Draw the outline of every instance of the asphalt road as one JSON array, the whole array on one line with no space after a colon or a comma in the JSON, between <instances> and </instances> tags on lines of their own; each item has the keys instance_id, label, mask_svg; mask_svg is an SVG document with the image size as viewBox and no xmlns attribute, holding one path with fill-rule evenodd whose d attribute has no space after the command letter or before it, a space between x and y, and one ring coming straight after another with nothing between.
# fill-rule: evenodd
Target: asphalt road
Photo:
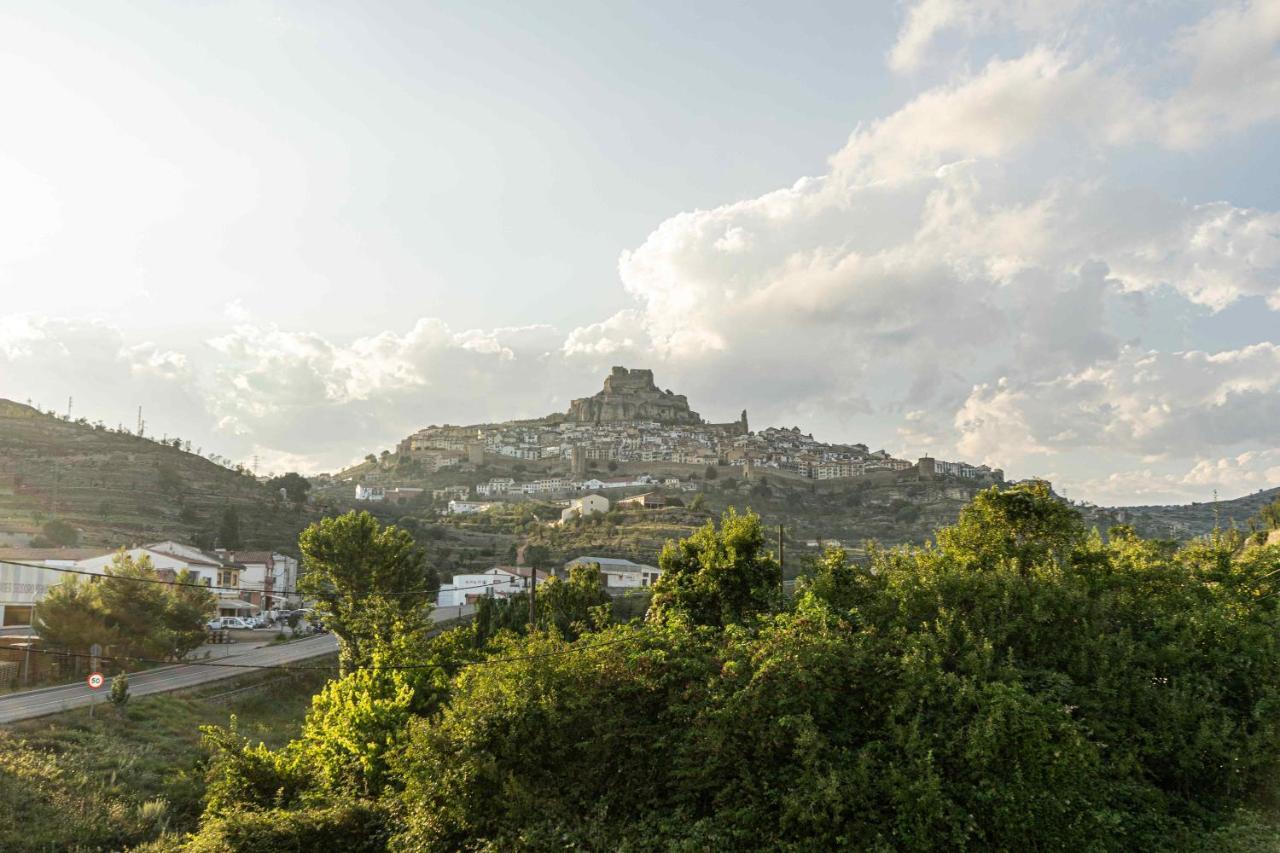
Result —
<instances>
[{"instance_id":1,"label":"asphalt road","mask_svg":"<svg viewBox=\"0 0 1280 853\"><path fill-rule=\"evenodd\" d=\"M90 689L84 681L71 685L43 688L15 693L0 697L0 725L60 712L69 709L107 702L111 681L110 677L99 690ZM129 674L129 692L131 696L142 696L192 687L253 672L251 668L224 666L203 666L197 663L171 665ZM263 646L247 650L243 653L212 659L210 663L225 664L280 665L293 663L336 652L338 643L333 636L326 634L273 646Z\"/></svg>"}]
</instances>

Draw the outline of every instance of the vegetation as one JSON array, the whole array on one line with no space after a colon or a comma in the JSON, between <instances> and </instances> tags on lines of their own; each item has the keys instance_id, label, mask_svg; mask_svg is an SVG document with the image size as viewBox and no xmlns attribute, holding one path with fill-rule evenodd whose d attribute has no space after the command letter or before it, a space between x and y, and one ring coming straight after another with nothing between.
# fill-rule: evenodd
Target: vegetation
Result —
<instances>
[{"instance_id":1,"label":"vegetation","mask_svg":"<svg viewBox=\"0 0 1280 853\"><path fill-rule=\"evenodd\" d=\"M290 472L283 475L269 479L266 484L266 488L276 491L282 490L288 499L295 503L302 503L306 501L311 485L309 481L296 472Z\"/></svg>"},{"instance_id":2,"label":"vegetation","mask_svg":"<svg viewBox=\"0 0 1280 853\"><path fill-rule=\"evenodd\" d=\"M100 581L92 582L70 574L51 589L36 611L36 628L47 647L83 654L95 643L103 646L109 656L178 659L199 646L204 641L206 620L215 613L216 599L210 591L193 585L173 585L151 582L161 580L146 555L136 561L122 550L116 555ZM185 570L175 578L181 584L195 584L196 577Z\"/></svg>"},{"instance_id":3,"label":"vegetation","mask_svg":"<svg viewBox=\"0 0 1280 853\"><path fill-rule=\"evenodd\" d=\"M59 519L55 519L44 523L38 536L32 540L32 547L73 547L79 543L79 531L73 526L67 522Z\"/></svg>"},{"instance_id":4,"label":"vegetation","mask_svg":"<svg viewBox=\"0 0 1280 853\"><path fill-rule=\"evenodd\" d=\"M601 618L523 627L462 628L425 643L378 640L365 663L318 696L301 737L278 751L211 730L210 794L200 832L171 840L174 849L205 850L269 827L273 844L320 837L371 839L372 849L933 849L1255 849L1280 843L1276 829L1256 808L1275 782L1280 745L1280 548L1240 548L1239 537L1222 533L1175 550L1118 527L1104 541L1040 484L983 492L931 546L887 550L871 546L865 565L829 550L787 602L758 517L733 514L665 550L648 620L609 625Z\"/></svg>"},{"instance_id":5,"label":"vegetation","mask_svg":"<svg viewBox=\"0 0 1280 853\"><path fill-rule=\"evenodd\" d=\"M298 543L303 557L299 590L314 601L316 611L340 641L339 657L344 673L368 663L375 648L390 646L393 636L401 640L407 635L420 636L430 628L429 615L439 582L434 571L427 566L411 535L395 526L384 527L368 512L351 512L339 517L323 519L304 530Z\"/></svg>"},{"instance_id":6,"label":"vegetation","mask_svg":"<svg viewBox=\"0 0 1280 853\"><path fill-rule=\"evenodd\" d=\"M202 807L205 768L199 725L225 722L234 714L238 731L277 747L297 735L312 694L325 681L322 672L308 671L282 676L275 673L238 679L230 689L225 682L185 694L136 697L123 706L100 706L93 718L83 709L7 726L0 731L0 816L0 850L22 853L28 851L115 851L152 840L166 833L195 829ZM229 689L240 691L224 697Z\"/></svg>"},{"instance_id":7,"label":"vegetation","mask_svg":"<svg viewBox=\"0 0 1280 853\"><path fill-rule=\"evenodd\" d=\"M127 674L120 673L112 678L112 682L108 698L111 703L118 707L122 706L127 703L129 696L129 682Z\"/></svg>"},{"instance_id":8,"label":"vegetation","mask_svg":"<svg viewBox=\"0 0 1280 853\"><path fill-rule=\"evenodd\" d=\"M218 547L234 550L244 547L241 533L239 513L235 506L228 505L223 509L217 539L214 544Z\"/></svg>"},{"instance_id":9,"label":"vegetation","mask_svg":"<svg viewBox=\"0 0 1280 853\"><path fill-rule=\"evenodd\" d=\"M82 545L116 547L123 541L144 542L172 539L214 545L226 505L235 507L240 517L240 534L243 547L272 548L294 540L320 507L280 500L278 490L261 485L249 470L178 439L163 441L99 423L72 421L6 400L0 400L0 531L34 536L34 546ZM58 527L44 529L53 520Z\"/></svg>"}]
</instances>

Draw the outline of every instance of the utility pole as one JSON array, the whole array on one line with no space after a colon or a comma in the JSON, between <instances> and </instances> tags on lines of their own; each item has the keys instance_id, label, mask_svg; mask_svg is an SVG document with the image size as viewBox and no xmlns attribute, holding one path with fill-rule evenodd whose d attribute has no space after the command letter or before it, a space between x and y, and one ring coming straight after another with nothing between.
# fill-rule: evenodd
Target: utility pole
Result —
<instances>
[{"instance_id":1,"label":"utility pole","mask_svg":"<svg viewBox=\"0 0 1280 853\"><path fill-rule=\"evenodd\" d=\"M73 397L69 396L67 406L67 420L70 421L73 405Z\"/></svg>"},{"instance_id":2,"label":"utility pole","mask_svg":"<svg viewBox=\"0 0 1280 853\"><path fill-rule=\"evenodd\" d=\"M536 623L536 589L537 581L536 574L537 570L532 564L529 568L530 572L530 580L529 617L530 631L532 632Z\"/></svg>"},{"instance_id":3,"label":"utility pole","mask_svg":"<svg viewBox=\"0 0 1280 853\"><path fill-rule=\"evenodd\" d=\"M780 572L785 581L785 549L783 524L778 524L778 549Z\"/></svg>"},{"instance_id":4,"label":"utility pole","mask_svg":"<svg viewBox=\"0 0 1280 853\"><path fill-rule=\"evenodd\" d=\"M34 634L28 634L25 652L24 673L24 685L30 686L31 676L31 664L30 660L31 648L34 642ZM33 603L31 621L33 629L35 625L35 617L37 604Z\"/></svg>"}]
</instances>

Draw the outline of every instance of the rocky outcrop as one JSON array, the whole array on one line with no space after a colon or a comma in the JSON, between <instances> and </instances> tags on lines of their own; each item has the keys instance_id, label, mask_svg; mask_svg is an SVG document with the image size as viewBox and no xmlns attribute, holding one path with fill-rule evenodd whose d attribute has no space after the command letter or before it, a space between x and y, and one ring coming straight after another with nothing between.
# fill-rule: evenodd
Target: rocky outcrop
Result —
<instances>
[{"instance_id":1,"label":"rocky outcrop","mask_svg":"<svg viewBox=\"0 0 1280 853\"><path fill-rule=\"evenodd\" d=\"M590 397L573 400L566 417L569 421L584 423L639 421L654 421L667 424L698 425L703 423L702 418L689 408L687 397L656 388L651 369L629 369L616 365L604 382L602 391Z\"/></svg>"}]
</instances>

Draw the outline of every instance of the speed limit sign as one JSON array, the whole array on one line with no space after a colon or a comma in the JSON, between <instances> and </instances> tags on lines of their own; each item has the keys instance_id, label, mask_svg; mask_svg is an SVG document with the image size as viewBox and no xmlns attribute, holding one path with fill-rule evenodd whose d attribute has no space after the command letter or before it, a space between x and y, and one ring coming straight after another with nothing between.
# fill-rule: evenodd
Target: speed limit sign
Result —
<instances>
[{"instance_id":1,"label":"speed limit sign","mask_svg":"<svg viewBox=\"0 0 1280 853\"><path fill-rule=\"evenodd\" d=\"M88 686L92 689L96 690L102 687L105 680L101 672L92 672L87 679Z\"/></svg>"}]
</instances>

